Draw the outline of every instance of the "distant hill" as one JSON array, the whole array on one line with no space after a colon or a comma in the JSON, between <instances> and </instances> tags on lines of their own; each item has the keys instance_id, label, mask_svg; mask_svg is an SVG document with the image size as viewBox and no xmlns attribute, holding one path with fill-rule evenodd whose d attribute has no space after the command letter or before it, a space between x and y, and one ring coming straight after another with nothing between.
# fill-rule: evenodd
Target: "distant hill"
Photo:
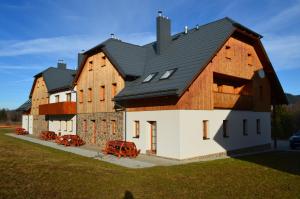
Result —
<instances>
[{"instance_id":1,"label":"distant hill","mask_svg":"<svg viewBox=\"0 0 300 199\"><path fill-rule=\"evenodd\" d=\"M300 95L294 95L287 93L286 92L286 96L290 104L294 104L298 102L300 102Z\"/></svg>"}]
</instances>

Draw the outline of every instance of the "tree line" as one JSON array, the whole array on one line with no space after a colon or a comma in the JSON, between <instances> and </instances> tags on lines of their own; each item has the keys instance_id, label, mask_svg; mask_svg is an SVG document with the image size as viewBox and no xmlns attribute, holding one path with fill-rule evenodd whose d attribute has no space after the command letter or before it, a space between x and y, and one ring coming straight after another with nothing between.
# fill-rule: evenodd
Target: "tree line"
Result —
<instances>
[{"instance_id":1,"label":"tree line","mask_svg":"<svg viewBox=\"0 0 300 199\"><path fill-rule=\"evenodd\" d=\"M21 122L22 113L14 110L10 110L2 108L1 110L0 108L0 123L12 123Z\"/></svg>"}]
</instances>

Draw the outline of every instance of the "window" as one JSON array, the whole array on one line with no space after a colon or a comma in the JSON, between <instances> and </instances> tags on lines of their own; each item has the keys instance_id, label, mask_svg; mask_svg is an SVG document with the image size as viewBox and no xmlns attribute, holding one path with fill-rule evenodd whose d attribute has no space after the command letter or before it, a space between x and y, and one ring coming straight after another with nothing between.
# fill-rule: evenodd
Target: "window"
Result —
<instances>
[{"instance_id":1,"label":"window","mask_svg":"<svg viewBox=\"0 0 300 199\"><path fill-rule=\"evenodd\" d=\"M88 88L88 102L92 102L92 96L93 98L92 92L92 88Z\"/></svg>"},{"instance_id":2,"label":"window","mask_svg":"<svg viewBox=\"0 0 300 199\"><path fill-rule=\"evenodd\" d=\"M79 103L83 103L83 90L80 90L79 93Z\"/></svg>"},{"instance_id":3,"label":"window","mask_svg":"<svg viewBox=\"0 0 300 199\"><path fill-rule=\"evenodd\" d=\"M173 69L169 70L165 71L165 72L160 78L160 80L167 79L172 76L177 69Z\"/></svg>"},{"instance_id":4,"label":"window","mask_svg":"<svg viewBox=\"0 0 300 199\"><path fill-rule=\"evenodd\" d=\"M68 127L68 131L71 132L73 131L73 120L69 120L67 125Z\"/></svg>"},{"instance_id":5,"label":"window","mask_svg":"<svg viewBox=\"0 0 300 199\"><path fill-rule=\"evenodd\" d=\"M64 121L65 123L65 131L69 130L68 129L68 121Z\"/></svg>"},{"instance_id":6,"label":"window","mask_svg":"<svg viewBox=\"0 0 300 199\"><path fill-rule=\"evenodd\" d=\"M135 129L135 134L134 138L139 138L140 134L140 122L138 121L134 121Z\"/></svg>"},{"instance_id":7,"label":"window","mask_svg":"<svg viewBox=\"0 0 300 199\"><path fill-rule=\"evenodd\" d=\"M111 93L113 99L117 93L117 83L113 83L112 86L112 95Z\"/></svg>"},{"instance_id":8,"label":"window","mask_svg":"<svg viewBox=\"0 0 300 199\"><path fill-rule=\"evenodd\" d=\"M158 73L152 73L148 75L143 81L143 83L146 83L151 81L157 74Z\"/></svg>"},{"instance_id":9,"label":"window","mask_svg":"<svg viewBox=\"0 0 300 199\"><path fill-rule=\"evenodd\" d=\"M59 119L59 129L57 130L61 131L62 123L61 119L60 121Z\"/></svg>"},{"instance_id":10,"label":"window","mask_svg":"<svg viewBox=\"0 0 300 199\"><path fill-rule=\"evenodd\" d=\"M89 71L93 70L93 61L89 61L88 65Z\"/></svg>"},{"instance_id":11,"label":"window","mask_svg":"<svg viewBox=\"0 0 300 199\"><path fill-rule=\"evenodd\" d=\"M100 88L100 101L105 101L105 87L103 84Z\"/></svg>"},{"instance_id":12,"label":"window","mask_svg":"<svg viewBox=\"0 0 300 199\"><path fill-rule=\"evenodd\" d=\"M66 96L66 100L67 102L71 102L71 93L67 93Z\"/></svg>"},{"instance_id":13,"label":"window","mask_svg":"<svg viewBox=\"0 0 300 199\"><path fill-rule=\"evenodd\" d=\"M247 119L243 119L243 135L246 136L248 135L248 133L247 130L248 132L247 127Z\"/></svg>"},{"instance_id":14,"label":"window","mask_svg":"<svg viewBox=\"0 0 300 199\"><path fill-rule=\"evenodd\" d=\"M227 130L228 126L228 120L223 120L223 137L225 138L229 137L228 134L228 128Z\"/></svg>"},{"instance_id":15,"label":"window","mask_svg":"<svg viewBox=\"0 0 300 199\"><path fill-rule=\"evenodd\" d=\"M106 64L106 56L102 56L102 63L101 67L104 67Z\"/></svg>"},{"instance_id":16,"label":"window","mask_svg":"<svg viewBox=\"0 0 300 199\"><path fill-rule=\"evenodd\" d=\"M86 132L87 132L87 120L84 120L83 123L83 131Z\"/></svg>"},{"instance_id":17,"label":"window","mask_svg":"<svg viewBox=\"0 0 300 199\"><path fill-rule=\"evenodd\" d=\"M208 120L203 120L203 140L209 139L208 130Z\"/></svg>"},{"instance_id":18,"label":"window","mask_svg":"<svg viewBox=\"0 0 300 199\"><path fill-rule=\"evenodd\" d=\"M228 45L226 45L225 48L225 58L231 60L233 56L233 49Z\"/></svg>"},{"instance_id":19,"label":"window","mask_svg":"<svg viewBox=\"0 0 300 199\"><path fill-rule=\"evenodd\" d=\"M256 122L256 128L257 134L261 134L261 130L260 119L257 119Z\"/></svg>"},{"instance_id":20,"label":"window","mask_svg":"<svg viewBox=\"0 0 300 199\"><path fill-rule=\"evenodd\" d=\"M59 101L59 95L55 95L55 102L58 103Z\"/></svg>"},{"instance_id":21,"label":"window","mask_svg":"<svg viewBox=\"0 0 300 199\"><path fill-rule=\"evenodd\" d=\"M108 133L107 132L107 124L105 119L104 118L101 122L101 129L104 134Z\"/></svg>"},{"instance_id":22,"label":"window","mask_svg":"<svg viewBox=\"0 0 300 199\"><path fill-rule=\"evenodd\" d=\"M116 121L115 120L111 120L111 133L114 134L116 133Z\"/></svg>"},{"instance_id":23,"label":"window","mask_svg":"<svg viewBox=\"0 0 300 199\"><path fill-rule=\"evenodd\" d=\"M248 66L252 66L253 64L253 57L251 53L247 53L247 58Z\"/></svg>"}]
</instances>

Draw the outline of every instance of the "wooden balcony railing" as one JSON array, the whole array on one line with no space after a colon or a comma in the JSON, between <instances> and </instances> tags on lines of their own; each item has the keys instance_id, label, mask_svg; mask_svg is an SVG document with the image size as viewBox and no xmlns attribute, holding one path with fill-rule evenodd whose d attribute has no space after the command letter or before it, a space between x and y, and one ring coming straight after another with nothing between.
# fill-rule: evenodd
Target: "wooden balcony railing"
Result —
<instances>
[{"instance_id":1,"label":"wooden balcony railing","mask_svg":"<svg viewBox=\"0 0 300 199\"><path fill-rule=\"evenodd\" d=\"M59 102L57 103L53 103L40 105L39 108L39 115L55 115L72 114L76 114L77 110L76 109L76 102Z\"/></svg>"},{"instance_id":2,"label":"wooden balcony railing","mask_svg":"<svg viewBox=\"0 0 300 199\"><path fill-rule=\"evenodd\" d=\"M234 94L226 93L214 92L214 108L230 109L245 110L252 110L253 106L253 96Z\"/></svg>"}]
</instances>

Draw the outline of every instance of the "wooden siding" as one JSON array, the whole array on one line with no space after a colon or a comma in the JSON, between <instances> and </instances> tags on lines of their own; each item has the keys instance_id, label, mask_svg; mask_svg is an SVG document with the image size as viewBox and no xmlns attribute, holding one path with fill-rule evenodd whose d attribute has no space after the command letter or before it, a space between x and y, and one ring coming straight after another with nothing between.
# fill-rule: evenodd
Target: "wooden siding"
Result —
<instances>
[{"instance_id":1,"label":"wooden siding","mask_svg":"<svg viewBox=\"0 0 300 199\"><path fill-rule=\"evenodd\" d=\"M124 80L115 68L108 59L102 51L96 54L88 57L82 70L78 77L77 84L77 89L79 92L79 100L77 100L77 113L84 113L107 112L114 112L114 103L112 100L113 97L112 92L116 92L117 93L124 88ZM104 94L101 89L104 87Z\"/></svg>"},{"instance_id":2,"label":"wooden siding","mask_svg":"<svg viewBox=\"0 0 300 199\"><path fill-rule=\"evenodd\" d=\"M244 109L246 107L256 111L270 111L270 87L268 79L258 79L256 72L263 67L253 46L236 38L231 37L220 50L211 61L196 78L180 98L176 100L173 98L162 98L158 101L161 103L155 103L157 99L141 100L132 101L127 103L128 111L139 111L162 110L175 110L179 109L194 110L213 110L214 108L237 109ZM236 88L232 87L232 89L224 85L222 89L224 93L232 91L233 97L225 97L220 94L214 94L217 90L214 81L214 72L225 76L237 78L247 83ZM263 98L258 97L259 93L259 87L263 87ZM249 95L251 97L245 97L245 95Z\"/></svg>"},{"instance_id":3,"label":"wooden siding","mask_svg":"<svg viewBox=\"0 0 300 199\"><path fill-rule=\"evenodd\" d=\"M39 105L46 104L50 103L49 102L49 97L46 85L44 80L43 77L40 77L36 79L34 83L34 86L32 94L32 101L31 114L34 115L39 115Z\"/></svg>"}]
</instances>

